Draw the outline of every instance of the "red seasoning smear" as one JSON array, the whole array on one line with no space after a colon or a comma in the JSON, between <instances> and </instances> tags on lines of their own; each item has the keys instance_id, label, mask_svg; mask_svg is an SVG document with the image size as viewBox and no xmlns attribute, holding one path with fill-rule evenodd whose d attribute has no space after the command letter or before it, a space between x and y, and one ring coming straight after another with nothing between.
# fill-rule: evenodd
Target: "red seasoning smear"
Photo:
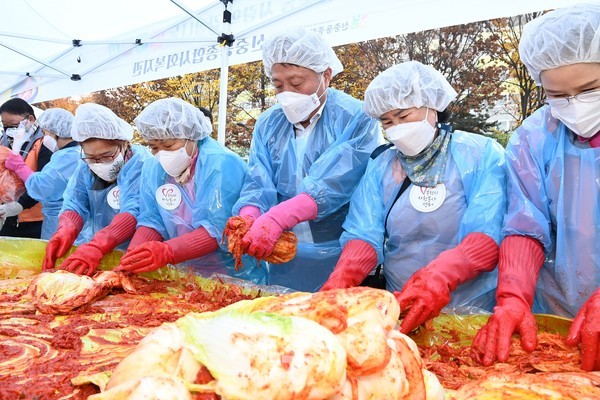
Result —
<instances>
[{"instance_id":1,"label":"red seasoning smear","mask_svg":"<svg viewBox=\"0 0 600 400\"><path fill-rule=\"evenodd\" d=\"M73 400L84 399L100 390L94 385L72 386L71 379L114 369L121 359L131 352L148 331L166 322L172 322L191 311L198 312L216 310L240 300L256 297L243 294L239 287L231 285L217 285L213 291L202 290L194 279L183 279L176 282L152 281L136 285L139 289L135 295L117 291L105 298L66 316L32 314L31 310L24 312L28 301L21 297L25 289L3 294L2 315L0 322L0 399L37 399L52 400L67 396ZM196 383L207 383L213 379L205 368L197 376ZM193 398L197 400L214 400L219 398L216 394L194 393Z\"/></svg>"}]
</instances>

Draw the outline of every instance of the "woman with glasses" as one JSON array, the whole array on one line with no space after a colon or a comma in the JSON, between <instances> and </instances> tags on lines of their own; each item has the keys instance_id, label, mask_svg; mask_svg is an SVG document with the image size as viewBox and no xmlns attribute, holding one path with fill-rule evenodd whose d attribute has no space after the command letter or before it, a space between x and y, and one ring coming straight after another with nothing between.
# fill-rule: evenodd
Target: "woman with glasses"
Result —
<instances>
[{"instance_id":1,"label":"woman with glasses","mask_svg":"<svg viewBox=\"0 0 600 400\"><path fill-rule=\"evenodd\" d=\"M24 100L19 98L13 98L0 105L0 116L4 130L0 139L0 145L18 150L19 156L32 171L41 171L50 160L52 153L44 144L42 130L38 127L33 108ZM0 236L40 238L41 234L43 217L41 204L26 192L15 201L0 205Z\"/></svg>"},{"instance_id":2,"label":"woman with glasses","mask_svg":"<svg viewBox=\"0 0 600 400\"><path fill-rule=\"evenodd\" d=\"M519 48L521 58L535 82L543 87L547 96L547 104L525 120L512 136L506 150L509 205L503 228L504 239L500 248L498 288L496 294L497 304L488 323L478 334L474 342L474 349L485 365L508 359L512 333L520 334L522 348L531 352L537 345L537 328L532 312L577 317L568 336L568 344L582 344L582 367L587 370L600 369L600 293L596 291L600 282L600 3L577 5L548 13L528 23L524 28Z\"/></svg>"},{"instance_id":3,"label":"woman with glasses","mask_svg":"<svg viewBox=\"0 0 600 400\"><path fill-rule=\"evenodd\" d=\"M95 271L104 255L118 246L123 249L135 231L139 210L140 176L143 162L151 156L143 146L133 146L130 142L133 137L133 127L107 108L98 104L88 103L79 106L76 111L72 129L72 138L80 143L82 158L64 193L64 199L57 230L49 241L43 266L44 270L54 268L57 259L65 255L85 226L84 235L92 240L80 246L58 268L76 273L90 275Z\"/></svg>"},{"instance_id":4,"label":"woman with glasses","mask_svg":"<svg viewBox=\"0 0 600 400\"><path fill-rule=\"evenodd\" d=\"M73 119L73 113L61 108L53 108L44 111L38 120L39 126L44 134L43 141L45 147L53 153L49 163L45 165L41 171L35 172L20 155L12 154L8 157L5 163L6 168L14 171L25 184L28 195L43 205L42 211L44 218L41 230L41 238L46 240L51 238L58 225L58 218L63 202L63 194L70 178L74 173L80 154L79 144L71 138L71 130Z\"/></svg>"},{"instance_id":5,"label":"woman with glasses","mask_svg":"<svg viewBox=\"0 0 600 400\"><path fill-rule=\"evenodd\" d=\"M190 260L187 266L192 266L197 273L207 276L217 272L261 283L266 283L266 271L264 267L259 267L255 259L247 256L241 269L236 271L233 258L222 241L223 230L241 190L247 167L241 158L211 138L212 127L209 119L202 111L181 99L169 98L154 102L145 108L134 121L141 135L148 143L155 158L147 161L143 169L140 202L141 209L136 233L131 241L127 254L121 259L121 268L137 273L155 270L167 264L175 264Z\"/></svg>"}]
</instances>

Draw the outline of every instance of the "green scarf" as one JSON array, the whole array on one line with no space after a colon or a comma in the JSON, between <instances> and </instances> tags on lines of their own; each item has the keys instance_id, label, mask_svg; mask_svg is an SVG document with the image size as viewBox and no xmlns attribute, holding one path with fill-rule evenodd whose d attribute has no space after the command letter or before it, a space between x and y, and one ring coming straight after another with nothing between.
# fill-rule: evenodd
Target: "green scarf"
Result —
<instances>
[{"instance_id":1,"label":"green scarf","mask_svg":"<svg viewBox=\"0 0 600 400\"><path fill-rule=\"evenodd\" d=\"M401 152L397 151L397 157L405 172L413 184L424 187L433 187L444 181L445 173L447 162L448 149L451 138L452 127L448 125L439 125L438 136L429 147L419 154L413 157L405 156Z\"/></svg>"}]
</instances>

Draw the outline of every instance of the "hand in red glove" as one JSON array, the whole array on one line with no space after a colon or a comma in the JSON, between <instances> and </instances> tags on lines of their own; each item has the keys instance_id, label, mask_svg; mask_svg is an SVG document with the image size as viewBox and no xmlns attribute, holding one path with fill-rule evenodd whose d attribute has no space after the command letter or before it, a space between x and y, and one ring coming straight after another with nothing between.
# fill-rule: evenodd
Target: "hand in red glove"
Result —
<instances>
[{"instance_id":1,"label":"hand in red glove","mask_svg":"<svg viewBox=\"0 0 600 400\"><path fill-rule=\"evenodd\" d=\"M425 267L414 273L405 284L401 292L394 292L402 310L409 310L401 323L400 330L405 335L426 321L439 315L441 309L449 303L451 292L455 290L457 286L474 278L480 273L490 271L496 267L498 260L498 246L492 238L483 233L475 232L468 235L454 248L443 252L435 259Z\"/></svg>"},{"instance_id":2,"label":"hand in red glove","mask_svg":"<svg viewBox=\"0 0 600 400\"><path fill-rule=\"evenodd\" d=\"M26 182L27 180L34 172L25 162L23 158L20 155L11 153L5 161L5 168L15 172L23 182Z\"/></svg>"},{"instance_id":3,"label":"hand in red glove","mask_svg":"<svg viewBox=\"0 0 600 400\"><path fill-rule=\"evenodd\" d=\"M302 193L271 208L268 212L257 218L248 232L242 240L244 247L248 249L248 254L257 258L264 258L271 254L277 241L285 229L289 230L299 223L317 218L318 208L316 203L312 197L305 193Z\"/></svg>"},{"instance_id":4,"label":"hand in red glove","mask_svg":"<svg viewBox=\"0 0 600 400\"><path fill-rule=\"evenodd\" d=\"M174 264L173 248L166 242L150 241L142 244L128 251L121 259L120 264L115 270L123 270L135 273L150 272L158 269L168 264Z\"/></svg>"},{"instance_id":5,"label":"hand in red glove","mask_svg":"<svg viewBox=\"0 0 600 400\"><path fill-rule=\"evenodd\" d=\"M567 345L576 346L581 342L581 349L582 361L581 368L586 371L596 370L600 370L600 289L598 289L584 304L578 313L569 330L567 337Z\"/></svg>"},{"instance_id":6,"label":"hand in red glove","mask_svg":"<svg viewBox=\"0 0 600 400\"><path fill-rule=\"evenodd\" d=\"M505 238L500 247L499 269L498 284L496 294L497 304L494 309L494 313L487 323L477 334L472 344L472 357L487 366L492 364L496 359L501 362L505 362L509 358L511 336L516 332L520 334L522 348L530 353L537 347L537 325L531 311L537 279L544 261L544 253L541 244L536 240L530 237L513 235Z\"/></svg>"},{"instance_id":7,"label":"hand in red glove","mask_svg":"<svg viewBox=\"0 0 600 400\"><path fill-rule=\"evenodd\" d=\"M320 291L335 289L347 288L357 286L364 280L377 264L377 255L375 249L369 243L356 239L347 242L342 251L340 258L337 263L334 270L326 282L321 288Z\"/></svg>"},{"instance_id":8,"label":"hand in red glove","mask_svg":"<svg viewBox=\"0 0 600 400\"><path fill-rule=\"evenodd\" d=\"M486 324L477 334L473 342L472 349L472 354L475 359L486 366L491 365L496 359L501 362L506 362L509 358L511 339L514 332L518 333L521 337L521 345L524 350L531 353L537 346L537 325L531 310L531 306L520 299L515 297L499 298L497 304L494 308L494 312Z\"/></svg>"},{"instance_id":9,"label":"hand in red glove","mask_svg":"<svg viewBox=\"0 0 600 400\"><path fill-rule=\"evenodd\" d=\"M131 238L135 231L137 221L133 215L128 213L119 213L113 219L109 225L96 233L90 243L78 247L59 267L60 269L79 274L91 275L98 267L103 256L120 244Z\"/></svg>"},{"instance_id":10,"label":"hand in red glove","mask_svg":"<svg viewBox=\"0 0 600 400\"><path fill-rule=\"evenodd\" d=\"M163 241L162 235L154 229L149 227L143 226L139 226L136 230L129 244L128 250L132 249L144 243L151 241Z\"/></svg>"},{"instance_id":11,"label":"hand in red glove","mask_svg":"<svg viewBox=\"0 0 600 400\"><path fill-rule=\"evenodd\" d=\"M57 231L53 234L46 247L45 257L42 266L42 270L46 271L54 268L57 258L64 256L71 247L84 225L84 222L80 215L73 211L67 210L60 215Z\"/></svg>"},{"instance_id":12,"label":"hand in red glove","mask_svg":"<svg viewBox=\"0 0 600 400\"><path fill-rule=\"evenodd\" d=\"M129 250L122 258L119 265L115 270L123 270L135 273L149 272L160 268L168 264L176 264L188 260L201 257L217 250L218 246L217 240L209 235L205 228L201 227L193 231L172 239L165 242L149 241Z\"/></svg>"},{"instance_id":13,"label":"hand in red glove","mask_svg":"<svg viewBox=\"0 0 600 400\"><path fill-rule=\"evenodd\" d=\"M91 242L80 246L59 266L59 269L71 272L76 274L89 276L93 275L101 261L105 253Z\"/></svg>"}]
</instances>

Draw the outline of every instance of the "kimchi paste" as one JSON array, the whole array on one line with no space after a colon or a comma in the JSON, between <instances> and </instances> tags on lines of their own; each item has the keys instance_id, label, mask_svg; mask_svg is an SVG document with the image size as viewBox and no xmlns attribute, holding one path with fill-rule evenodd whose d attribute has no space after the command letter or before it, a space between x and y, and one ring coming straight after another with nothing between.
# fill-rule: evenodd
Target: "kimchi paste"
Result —
<instances>
[{"instance_id":1,"label":"kimchi paste","mask_svg":"<svg viewBox=\"0 0 600 400\"><path fill-rule=\"evenodd\" d=\"M243 294L241 289L235 286L217 285L214 290L204 290L192 279L175 281L150 281L141 285L135 294L116 291L105 298L67 315L40 315L23 294L26 286L14 285L15 289L7 289L7 281L0 281L0 361L0 399L84 399L100 390L93 384L74 386L70 380L80 375L89 375L113 370L120 361L131 352L143 337L153 328L165 322L171 322L190 312L213 311L240 300L255 297ZM199 384L212 380L208 371L204 370L199 375ZM202 394L194 398L201 400L217 399L216 395Z\"/></svg>"}]
</instances>

